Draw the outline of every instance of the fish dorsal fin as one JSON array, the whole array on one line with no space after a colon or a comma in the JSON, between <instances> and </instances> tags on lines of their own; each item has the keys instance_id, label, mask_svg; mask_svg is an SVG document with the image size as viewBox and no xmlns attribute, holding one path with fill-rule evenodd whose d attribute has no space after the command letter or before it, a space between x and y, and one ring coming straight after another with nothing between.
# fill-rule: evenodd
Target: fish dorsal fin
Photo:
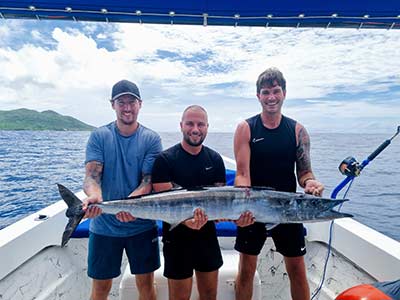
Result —
<instances>
[{"instance_id":1,"label":"fish dorsal fin","mask_svg":"<svg viewBox=\"0 0 400 300\"><path fill-rule=\"evenodd\" d=\"M172 182L172 186L171 190L181 190L184 188L182 186L174 182Z\"/></svg>"}]
</instances>

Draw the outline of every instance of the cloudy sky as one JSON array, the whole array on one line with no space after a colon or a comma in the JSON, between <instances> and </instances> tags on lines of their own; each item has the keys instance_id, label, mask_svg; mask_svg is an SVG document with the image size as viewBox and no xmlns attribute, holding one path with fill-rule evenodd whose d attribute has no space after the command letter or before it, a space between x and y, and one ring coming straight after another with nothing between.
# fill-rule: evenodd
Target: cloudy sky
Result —
<instances>
[{"instance_id":1,"label":"cloudy sky","mask_svg":"<svg viewBox=\"0 0 400 300\"><path fill-rule=\"evenodd\" d=\"M143 100L140 122L158 131L177 131L182 109L191 104L200 104L209 111L210 131L233 132L238 122L261 111L255 95L255 82L258 75L267 67L274 66L282 70L287 80L287 96L284 108L285 114L298 120L312 132L393 132L400 122L400 30L312 29L297 29L183 26L171 25L161 26L149 25L7 20L0 20L0 110L27 108L40 111L54 110L64 115L70 115L92 125L99 126L114 120L115 115L108 101L112 84L121 79L128 79L139 84Z\"/></svg>"}]
</instances>

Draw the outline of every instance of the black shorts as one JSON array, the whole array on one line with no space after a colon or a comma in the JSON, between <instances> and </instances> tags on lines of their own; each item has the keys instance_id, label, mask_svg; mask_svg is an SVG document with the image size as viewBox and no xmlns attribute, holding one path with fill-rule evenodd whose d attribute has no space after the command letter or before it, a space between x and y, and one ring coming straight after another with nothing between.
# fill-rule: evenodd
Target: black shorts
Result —
<instances>
[{"instance_id":1,"label":"black shorts","mask_svg":"<svg viewBox=\"0 0 400 300\"><path fill-rule=\"evenodd\" d=\"M303 224L297 223L293 223L291 224L280 224L269 231L276 247L276 251L287 257L294 257L303 256L306 254ZM252 225L245 227L237 227L237 236L235 246L236 250L242 253L250 255L258 255L260 252L264 244L267 237L267 231L264 223L257 222Z\"/></svg>"},{"instance_id":2,"label":"black shorts","mask_svg":"<svg viewBox=\"0 0 400 300\"><path fill-rule=\"evenodd\" d=\"M184 234L171 234L163 237L164 272L164 276L170 279L175 279L177 280L189 278L193 277L193 270L204 272L210 272L218 270L222 266L223 262L214 224L206 224L205 227L214 226L214 231L207 230L203 232L186 228L182 230L187 232Z\"/></svg>"}]
</instances>

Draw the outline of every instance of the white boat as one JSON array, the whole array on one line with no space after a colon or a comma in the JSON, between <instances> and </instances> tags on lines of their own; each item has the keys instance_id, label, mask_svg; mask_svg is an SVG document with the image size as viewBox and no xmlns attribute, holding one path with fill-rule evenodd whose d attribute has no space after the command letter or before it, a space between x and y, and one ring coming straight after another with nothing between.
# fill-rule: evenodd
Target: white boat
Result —
<instances>
[{"instance_id":1,"label":"white boat","mask_svg":"<svg viewBox=\"0 0 400 300\"><path fill-rule=\"evenodd\" d=\"M134 7L126 1L115 1L116 11L103 7L95 1L52 1L48 3L37 1L3 1L0 5L0 19L15 18L56 19L117 22L189 24L199 24L204 25L320 27L399 29L400 4L396 1L384 0L364 0L362 8L356 5L350 9L335 5L335 1L324 1L318 8L308 6L307 1L297 1L298 6L291 6L291 1L276 2L276 6L266 1L246 1L244 7L221 7L209 7L206 11L204 1L191 2L192 10L188 9L183 13L179 13L181 7L178 2L158 1L160 11L153 10L146 12L146 4L140 3ZM43 300L58 299L88 299L91 285L86 273L87 237L71 239L66 247L60 248L61 238L66 222L64 201L60 201L41 210L5 228L0 231L0 300L37 299ZM330 252L324 280L318 300L333 299L344 290L357 284L396 280L400 278L400 243L352 219L339 219L332 224L332 251ZM258 271L254 286L254 299L290 299L289 283L282 256L274 250L273 242L269 238L259 257ZM324 275L324 266L328 253L328 244L330 237L330 222L306 224L306 265L311 292L318 287ZM224 258L224 265L220 271L218 299L234 299L234 280L238 264L238 255L233 249L234 237L229 236L225 237L220 236L220 242ZM124 258L122 275L114 282L110 299L133 299L136 292ZM158 299L167 299L166 282L161 268L156 272L156 284ZM280 16L279 5L284 5L286 9L286 16ZM231 160L225 159L228 168L234 168ZM76 196L84 198L83 192L79 192ZM255 11L259 11L259 15L250 15ZM233 13L238 8L242 13Z\"/></svg>"},{"instance_id":2,"label":"white boat","mask_svg":"<svg viewBox=\"0 0 400 300\"><path fill-rule=\"evenodd\" d=\"M62 200L5 228L0 231L0 299L12 300L25 299L87 299L90 292L91 283L86 274L87 238L72 238L66 247L60 248L61 237L67 221L65 214L66 206ZM333 223L332 234L332 249L330 253L324 283L318 299L334 299L339 293L348 288L361 283L369 283L394 280L400 277L400 243L352 219L338 219ZM268 239L259 257L258 273L254 285L254 299L290 299L289 283L282 256L276 252L272 240ZM306 262L309 282L312 292L320 284L328 251L327 246L330 235L330 222L305 224L307 249ZM233 249L234 237L230 236L219 237L224 259L224 265L220 271L218 299L234 299L234 281L238 264L238 253ZM136 289L124 259L122 275L114 283L110 299L135 299L130 296L136 295ZM167 299L167 286L161 267L156 273L156 284L158 299ZM79 192L77 196L83 200L85 193ZM225 158L225 162L228 167L233 161ZM195 295L197 289L193 289Z\"/></svg>"}]
</instances>

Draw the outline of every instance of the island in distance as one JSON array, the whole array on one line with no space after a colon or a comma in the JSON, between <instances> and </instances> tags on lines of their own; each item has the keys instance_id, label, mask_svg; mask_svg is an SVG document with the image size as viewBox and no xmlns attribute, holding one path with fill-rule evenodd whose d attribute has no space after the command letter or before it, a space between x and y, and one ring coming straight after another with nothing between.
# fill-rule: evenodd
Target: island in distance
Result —
<instances>
[{"instance_id":1,"label":"island in distance","mask_svg":"<svg viewBox=\"0 0 400 300\"><path fill-rule=\"evenodd\" d=\"M19 109L6 111L0 111L0 130L43 130L66 131L92 131L95 127L80 121L70 116L65 116L51 110L40 112L23 108Z\"/></svg>"}]
</instances>

